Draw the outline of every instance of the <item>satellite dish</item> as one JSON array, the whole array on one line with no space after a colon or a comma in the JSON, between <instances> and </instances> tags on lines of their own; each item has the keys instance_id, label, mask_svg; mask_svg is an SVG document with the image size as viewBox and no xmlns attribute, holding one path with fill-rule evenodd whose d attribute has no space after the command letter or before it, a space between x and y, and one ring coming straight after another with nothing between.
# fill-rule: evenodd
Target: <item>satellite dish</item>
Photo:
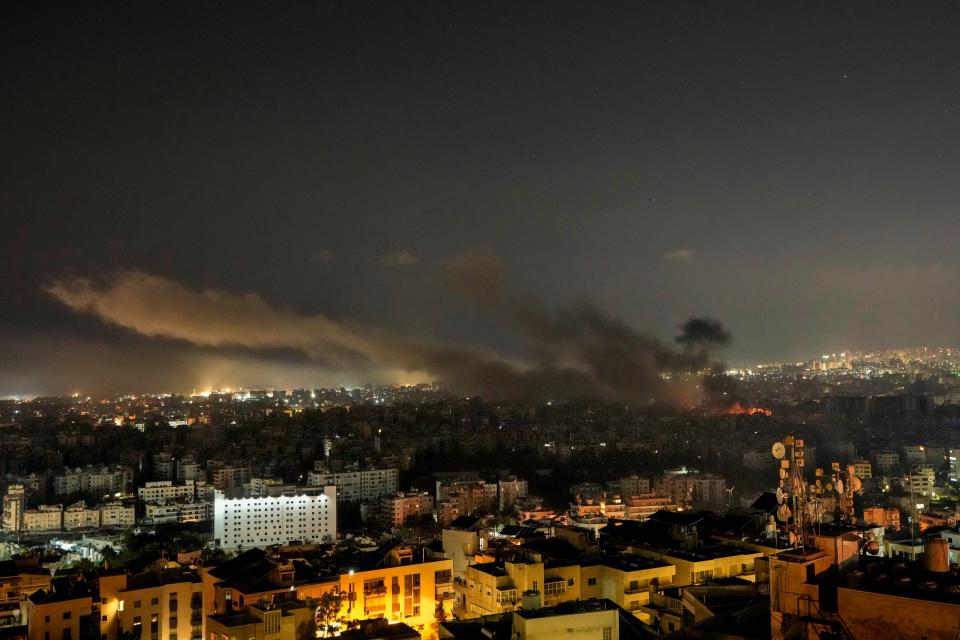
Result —
<instances>
[{"instance_id":1,"label":"satellite dish","mask_svg":"<svg viewBox=\"0 0 960 640\"><path fill-rule=\"evenodd\" d=\"M788 536L789 542L791 545L796 544L798 538L797 537L795 533L791 531Z\"/></svg>"},{"instance_id":2,"label":"satellite dish","mask_svg":"<svg viewBox=\"0 0 960 640\"><path fill-rule=\"evenodd\" d=\"M789 519L792 514L790 508L785 504L779 506L777 510L777 519L781 522L786 523Z\"/></svg>"},{"instance_id":3,"label":"satellite dish","mask_svg":"<svg viewBox=\"0 0 960 640\"><path fill-rule=\"evenodd\" d=\"M870 540L866 545L866 552L872 555L876 555L880 551L879 543L875 540Z\"/></svg>"},{"instance_id":4,"label":"satellite dish","mask_svg":"<svg viewBox=\"0 0 960 640\"><path fill-rule=\"evenodd\" d=\"M862 482L860 478L854 476L850 478L850 487L853 492L857 492L861 490L862 486Z\"/></svg>"},{"instance_id":5,"label":"satellite dish","mask_svg":"<svg viewBox=\"0 0 960 640\"><path fill-rule=\"evenodd\" d=\"M778 487L776 491L776 496L778 504L782 504L784 502L785 496L785 495L782 489Z\"/></svg>"},{"instance_id":6,"label":"satellite dish","mask_svg":"<svg viewBox=\"0 0 960 640\"><path fill-rule=\"evenodd\" d=\"M825 490L828 492L832 491L833 489L833 484L829 482L827 482L825 486Z\"/></svg>"},{"instance_id":7,"label":"satellite dish","mask_svg":"<svg viewBox=\"0 0 960 640\"><path fill-rule=\"evenodd\" d=\"M773 457L779 460L785 456L786 450L784 444L778 441L772 444L771 451Z\"/></svg>"},{"instance_id":8,"label":"satellite dish","mask_svg":"<svg viewBox=\"0 0 960 640\"><path fill-rule=\"evenodd\" d=\"M835 485L837 493L843 493L844 491L844 487L842 479L837 478L836 485Z\"/></svg>"}]
</instances>

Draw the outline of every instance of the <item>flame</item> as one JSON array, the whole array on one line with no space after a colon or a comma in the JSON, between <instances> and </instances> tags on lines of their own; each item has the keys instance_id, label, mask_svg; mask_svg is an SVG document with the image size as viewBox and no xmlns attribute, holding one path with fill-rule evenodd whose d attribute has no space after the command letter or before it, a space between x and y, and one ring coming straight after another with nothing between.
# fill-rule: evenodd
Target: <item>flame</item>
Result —
<instances>
[{"instance_id":1,"label":"flame","mask_svg":"<svg viewBox=\"0 0 960 640\"><path fill-rule=\"evenodd\" d=\"M737 402L727 408L724 413L730 415L752 415L761 414L765 416L772 416L772 410L760 407L744 407L738 402Z\"/></svg>"}]
</instances>

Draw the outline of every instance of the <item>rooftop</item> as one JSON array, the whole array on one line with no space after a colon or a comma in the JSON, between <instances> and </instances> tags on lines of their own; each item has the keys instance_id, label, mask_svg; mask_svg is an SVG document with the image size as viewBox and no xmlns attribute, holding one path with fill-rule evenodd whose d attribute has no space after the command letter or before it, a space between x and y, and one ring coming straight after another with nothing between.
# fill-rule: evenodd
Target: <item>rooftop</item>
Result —
<instances>
[{"instance_id":1,"label":"rooftop","mask_svg":"<svg viewBox=\"0 0 960 640\"><path fill-rule=\"evenodd\" d=\"M592 599L590 600L585 600L566 602L554 606L537 609L521 609L514 612L519 616L525 619L529 619L607 611L620 611L620 607L611 601L604 599Z\"/></svg>"},{"instance_id":2,"label":"rooftop","mask_svg":"<svg viewBox=\"0 0 960 640\"><path fill-rule=\"evenodd\" d=\"M932 572L927 570L922 562L908 562L898 559L872 558L849 570L840 579L839 587L920 600L929 600L960 605L960 574L953 572Z\"/></svg>"}]
</instances>

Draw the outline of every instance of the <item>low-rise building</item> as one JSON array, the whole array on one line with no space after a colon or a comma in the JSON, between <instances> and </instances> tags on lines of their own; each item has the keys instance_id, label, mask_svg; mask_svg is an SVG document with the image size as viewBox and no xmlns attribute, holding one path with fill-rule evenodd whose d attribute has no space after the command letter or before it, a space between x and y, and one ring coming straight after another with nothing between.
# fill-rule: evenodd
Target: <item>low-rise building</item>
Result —
<instances>
[{"instance_id":1,"label":"low-rise building","mask_svg":"<svg viewBox=\"0 0 960 640\"><path fill-rule=\"evenodd\" d=\"M305 602L297 600L291 600L270 604L252 604L244 610L227 612L208 616L206 620L207 633L209 638L237 640L251 638L266 640L297 640L308 637L309 628L314 616L314 609Z\"/></svg>"},{"instance_id":2,"label":"low-rise building","mask_svg":"<svg viewBox=\"0 0 960 640\"><path fill-rule=\"evenodd\" d=\"M158 561L154 566L149 567L141 573L132 575L119 571L106 573L99 578L99 591L100 635L107 640L115 640L125 634L135 634L139 637L200 640L203 636L203 613L202 588L199 574L194 570L174 562Z\"/></svg>"},{"instance_id":3,"label":"low-rise building","mask_svg":"<svg viewBox=\"0 0 960 640\"><path fill-rule=\"evenodd\" d=\"M120 502L113 502L100 505L100 527L129 527L135 525L135 507L131 504L128 505Z\"/></svg>"},{"instance_id":4,"label":"low-rise building","mask_svg":"<svg viewBox=\"0 0 960 640\"><path fill-rule=\"evenodd\" d=\"M100 525L100 509L95 507L89 508L82 500L66 507L63 512L63 529L67 531L78 529L97 529Z\"/></svg>"},{"instance_id":5,"label":"low-rise building","mask_svg":"<svg viewBox=\"0 0 960 640\"><path fill-rule=\"evenodd\" d=\"M191 481L186 482L183 484L176 484L172 481L155 481L148 482L143 486L138 488L138 497L141 501L148 502L154 502L162 500L171 500L186 499L191 500L195 498L196 490L195 483Z\"/></svg>"},{"instance_id":6,"label":"low-rise building","mask_svg":"<svg viewBox=\"0 0 960 640\"><path fill-rule=\"evenodd\" d=\"M24 511L23 518L23 532L31 532L61 531L63 523L63 509L62 505L41 505L34 509L28 509Z\"/></svg>"},{"instance_id":7,"label":"low-rise building","mask_svg":"<svg viewBox=\"0 0 960 640\"><path fill-rule=\"evenodd\" d=\"M65 578L52 581L52 589L36 591L26 599L26 614L28 630L29 640L76 639L86 637L82 634L89 628L93 602L89 588L84 581Z\"/></svg>"}]
</instances>

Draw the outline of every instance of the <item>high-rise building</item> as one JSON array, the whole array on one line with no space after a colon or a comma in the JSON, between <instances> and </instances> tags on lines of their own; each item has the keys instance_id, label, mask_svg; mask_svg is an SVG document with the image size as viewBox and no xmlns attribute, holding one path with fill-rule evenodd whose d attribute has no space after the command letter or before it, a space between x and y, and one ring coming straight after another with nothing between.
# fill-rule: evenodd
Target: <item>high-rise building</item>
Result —
<instances>
[{"instance_id":1,"label":"high-rise building","mask_svg":"<svg viewBox=\"0 0 960 640\"><path fill-rule=\"evenodd\" d=\"M336 540L336 486L320 487L295 487L285 488L276 495L239 498L226 498L222 491L216 491L214 503L214 536L216 544L224 548L267 546L275 544L287 544L294 541L319 543Z\"/></svg>"},{"instance_id":2,"label":"high-rise building","mask_svg":"<svg viewBox=\"0 0 960 640\"><path fill-rule=\"evenodd\" d=\"M921 464L913 467L909 476L909 490L916 496L929 496L933 494L935 483L935 470L931 465L925 464Z\"/></svg>"},{"instance_id":3,"label":"high-rise building","mask_svg":"<svg viewBox=\"0 0 960 640\"><path fill-rule=\"evenodd\" d=\"M25 508L25 489L23 484L11 484L3 498L2 505L2 527L4 531L11 532L18 532L22 530L23 526L23 516Z\"/></svg>"}]
</instances>

